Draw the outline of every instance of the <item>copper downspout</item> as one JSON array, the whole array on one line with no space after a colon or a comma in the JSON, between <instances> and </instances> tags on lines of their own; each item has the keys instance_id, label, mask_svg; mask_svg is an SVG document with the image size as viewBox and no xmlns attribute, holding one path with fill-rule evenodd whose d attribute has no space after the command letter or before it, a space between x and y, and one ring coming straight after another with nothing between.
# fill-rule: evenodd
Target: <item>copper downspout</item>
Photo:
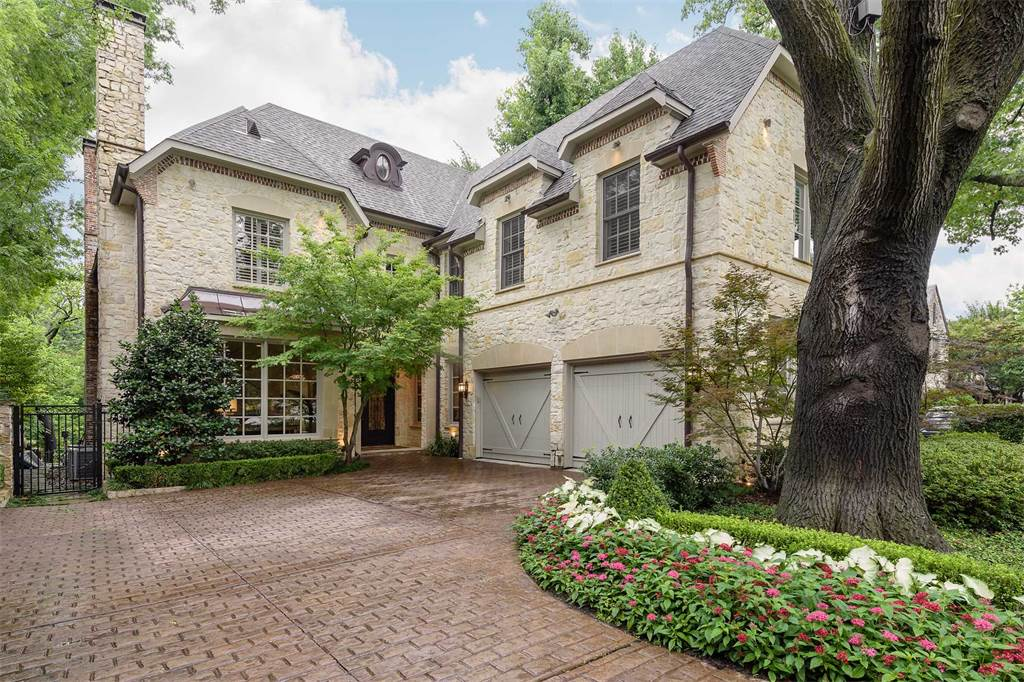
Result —
<instances>
[{"instance_id":1,"label":"copper downspout","mask_svg":"<svg viewBox=\"0 0 1024 682\"><path fill-rule=\"evenodd\" d=\"M694 245L695 197L695 181L696 175L694 166L685 153L684 147L681 143L676 150L677 156L687 171L687 201L685 246L684 257L685 294L684 315L685 327L688 331L692 331L694 314L693 299L693 269L692 265ZM693 429L693 420L690 408L690 387L684 387L684 445L691 445ZM689 346L684 349L686 366L689 367L691 350Z\"/></svg>"}]
</instances>

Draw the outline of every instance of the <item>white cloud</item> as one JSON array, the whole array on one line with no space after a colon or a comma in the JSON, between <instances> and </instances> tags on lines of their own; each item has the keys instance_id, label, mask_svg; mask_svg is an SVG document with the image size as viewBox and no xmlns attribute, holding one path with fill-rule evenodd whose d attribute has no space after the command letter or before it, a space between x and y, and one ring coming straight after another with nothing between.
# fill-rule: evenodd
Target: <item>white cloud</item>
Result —
<instances>
[{"instance_id":1,"label":"white cloud","mask_svg":"<svg viewBox=\"0 0 1024 682\"><path fill-rule=\"evenodd\" d=\"M648 14L647 9L643 6L638 4L635 8L636 13L640 16L645 16Z\"/></svg>"},{"instance_id":2,"label":"white cloud","mask_svg":"<svg viewBox=\"0 0 1024 682\"><path fill-rule=\"evenodd\" d=\"M229 17L213 15L204 7L194 14L172 9L183 48L162 45L159 55L172 63L175 84L155 84L147 95L152 108L147 113L147 146L153 146L171 133L240 105L250 107L271 102L441 160L457 155L453 138L482 163L496 157L485 130L496 118L495 100L519 75L498 69L481 69L470 55L450 61L447 82L432 89L400 89L397 67L386 55L366 49L350 31L344 8L320 9L303 0L295 0L284 13L274 0L249 0L231 8Z\"/></svg>"},{"instance_id":3,"label":"white cloud","mask_svg":"<svg viewBox=\"0 0 1024 682\"><path fill-rule=\"evenodd\" d=\"M952 318L964 313L968 303L1005 299L1008 287L1012 284L1020 284L1024 278L1024 249L1011 249L1005 254L994 254L989 244L976 246L970 253L956 255L946 263L938 264L934 258L930 273L929 282L938 286L947 317ZM943 234L936 253L947 256L957 247L948 245Z\"/></svg>"},{"instance_id":4,"label":"white cloud","mask_svg":"<svg viewBox=\"0 0 1024 682\"><path fill-rule=\"evenodd\" d=\"M692 42L693 37L686 34L679 29L673 28L668 31L665 35L666 44L676 49L680 48Z\"/></svg>"},{"instance_id":5,"label":"white cloud","mask_svg":"<svg viewBox=\"0 0 1024 682\"><path fill-rule=\"evenodd\" d=\"M488 23L488 18L479 10L475 10L473 14L473 18L475 23L480 27L485 27Z\"/></svg>"}]
</instances>

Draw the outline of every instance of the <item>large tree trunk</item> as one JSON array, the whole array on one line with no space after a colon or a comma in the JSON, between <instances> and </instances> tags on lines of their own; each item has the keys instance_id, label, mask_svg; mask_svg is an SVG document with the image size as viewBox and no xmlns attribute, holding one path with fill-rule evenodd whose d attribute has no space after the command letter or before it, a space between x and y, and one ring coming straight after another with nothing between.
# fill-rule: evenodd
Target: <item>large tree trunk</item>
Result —
<instances>
[{"instance_id":1,"label":"large tree trunk","mask_svg":"<svg viewBox=\"0 0 1024 682\"><path fill-rule=\"evenodd\" d=\"M942 225L969 164L994 115L1024 67L1024 0L926 0L885 3L876 65L873 33L855 20L855 0L766 0L796 65L804 96L813 235L817 245L816 260L798 332L798 376L796 409L778 514L782 522L947 549L930 518L922 495L917 413L928 356L926 289L930 259Z\"/></svg>"},{"instance_id":2,"label":"large tree trunk","mask_svg":"<svg viewBox=\"0 0 1024 682\"><path fill-rule=\"evenodd\" d=\"M922 492L918 438L918 411L930 345L925 293L932 245L904 243L897 249L882 241L845 238L819 254L801 318L799 331L797 404L778 515L786 523L943 548L947 547L929 517ZM867 230L879 230L881 226L863 226Z\"/></svg>"}]
</instances>

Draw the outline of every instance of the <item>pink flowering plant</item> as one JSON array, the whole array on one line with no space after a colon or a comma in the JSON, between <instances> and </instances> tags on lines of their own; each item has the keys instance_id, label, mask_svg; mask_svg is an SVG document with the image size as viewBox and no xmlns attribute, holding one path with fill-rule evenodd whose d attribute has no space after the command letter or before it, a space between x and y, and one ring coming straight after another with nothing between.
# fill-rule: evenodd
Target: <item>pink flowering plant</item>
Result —
<instances>
[{"instance_id":1,"label":"pink flowering plant","mask_svg":"<svg viewBox=\"0 0 1024 682\"><path fill-rule=\"evenodd\" d=\"M787 555L768 546L745 547L723 532L711 530L688 537L662 527L651 519L623 522L588 486L570 483L544 496L534 508L519 517L515 525L523 567L543 588L557 592L571 603L594 610L597 617L673 650L685 650L729 660L771 679L965 680L980 679L1024 679L1024 623L1018 613L993 606L987 586L964 575L964 584L938 584L933 576L914 573L907 559L892 563L863 547L839 562L812 550Z\"/></svg>"}]
</instances>

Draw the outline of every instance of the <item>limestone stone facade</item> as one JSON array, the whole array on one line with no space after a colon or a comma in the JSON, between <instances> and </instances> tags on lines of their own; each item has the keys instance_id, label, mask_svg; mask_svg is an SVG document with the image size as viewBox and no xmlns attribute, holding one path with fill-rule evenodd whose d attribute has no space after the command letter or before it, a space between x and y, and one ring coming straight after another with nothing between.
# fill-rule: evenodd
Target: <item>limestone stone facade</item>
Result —
<instances>
[{"instance_id":1,"label":"limestone stone facade","mask_svg":"<svg viewBox=\"0 0 1024 682\"><path fill-rule=\"evenodd\" d=\"M345 142L318 166L311 161L324 145L267 161L287 144L300 147L303 141L274 128L282 111L237 110L203 123L212 131L206 138L172 138L147 153L143 148L144 90L142 86L143 23L112 20L112 41L97 54L97 136L94 154L87 152L87 199L95 209L87 219L87 263L95 262L95 337L90 347L96 396L105 401L114 395L109 376L121 341L133 339L140 316L154 317L192 286L226 293L246 290L235 274L235 212L271 217L285 224L284 250L293 249L296 224L321 225L325 212L340 212L346 230L368 224L400 233L399 252L412 255L426 248L449 275L453 261L461 263L463 292L479 304L470 326L447 339L438 363L419 377L396 378L395 446L426 446L438 432L462 433L464 457L482 456L483 383L497 372L527 368L545 371L549 382L547 465L568 466L573 437L573 369L597 362L645 360L663 347L662 335L669 323L685 319L687 258L691 256L694 322L699 328L710 321L708 302L730 265L767 270L779 285L779 307L804 293L812 265L793 257L794 179L807 171L802 149L803 117L798 87L773 70L782 48L764 43L765 64L729 120L708 128L706 134L679 143L694 172L693 244L687 246L688 172L675 156L653 158L688 114L663 103L601 126L562 161L552 159L554 143L524 173L510 160L508 181L475 191L487 168L473 176L404 151L406 183L374 183L371 176L353 178L346 163L368 152L366 138L316 122L307 133ZM603 256L603 181L609 174L638 165L640 250L605 260ZM502 220L525 212L522 284L503 288L500 277ZM321 438L337 435L339 395L329 378L321 376L317 395ZM573 188L549 210L532 210L561 177ZM463 377L470 385L460 424L454 419L455 385ZM435 193L439 203L451 198L450 218L431 218ZM277 148L245 129L258 121ZM222 318L225 336L242 334L229 318ZM426 189L415 184L415 173L428 173ZM309 122L296 115L287 121L296 128Z\"/></svg>"}]
</instances>

